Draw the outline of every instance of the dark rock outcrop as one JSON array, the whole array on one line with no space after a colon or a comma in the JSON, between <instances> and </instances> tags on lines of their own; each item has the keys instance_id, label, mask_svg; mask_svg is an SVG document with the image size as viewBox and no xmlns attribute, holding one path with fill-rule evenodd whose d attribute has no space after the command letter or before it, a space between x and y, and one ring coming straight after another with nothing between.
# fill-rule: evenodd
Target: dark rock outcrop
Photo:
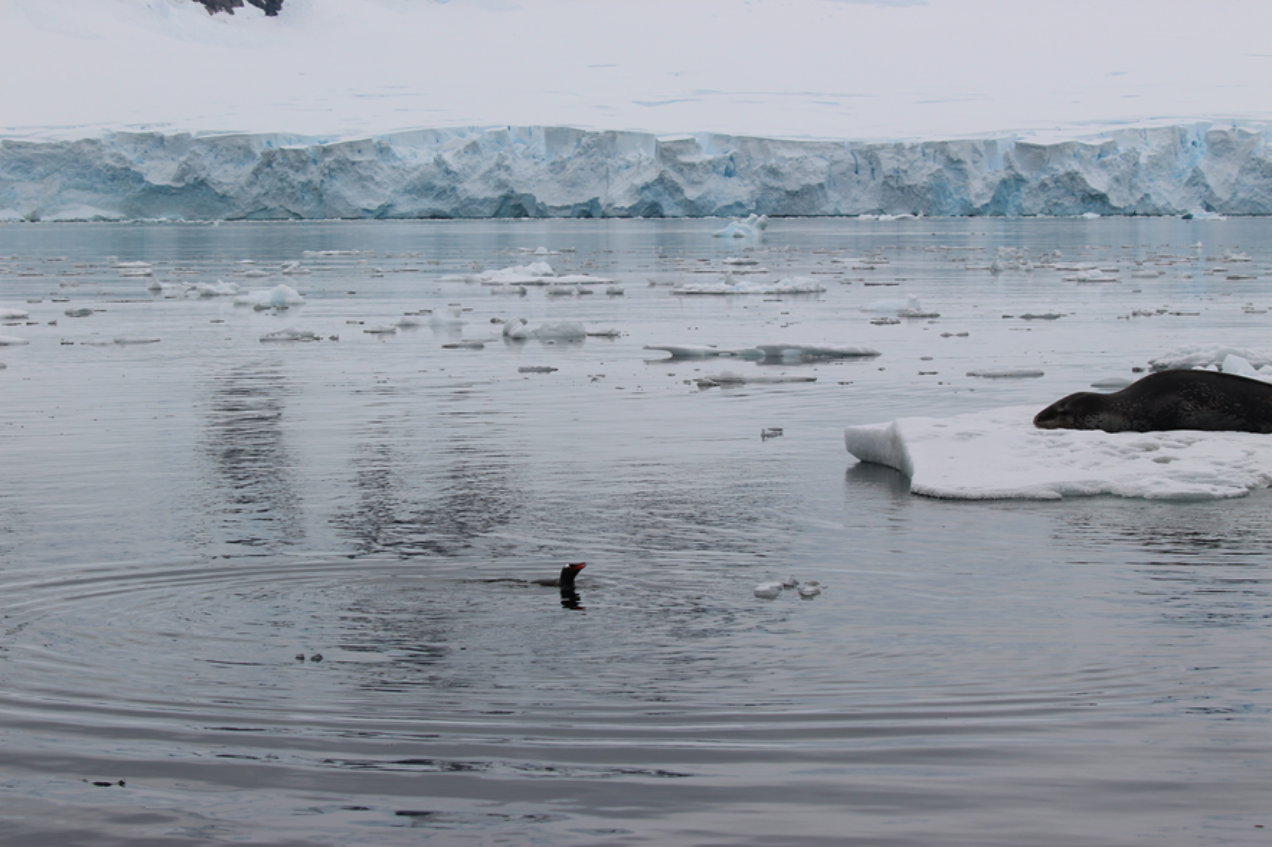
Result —
<instances>
[{"instance_id":1,"label":"dark rock outcrop","mask_svg":"<svg viewBox=\"0 0 1272 847\"><path fill-rule=\"evenodd\" d=\"M205 6L211 15L222 11L232 15L235 8L240 8L244 6L244 0L194 0ZM281 10L284 0L245 0L252 5L263 10L267 16L277 16Z\"/></svg>"}]
</instances>

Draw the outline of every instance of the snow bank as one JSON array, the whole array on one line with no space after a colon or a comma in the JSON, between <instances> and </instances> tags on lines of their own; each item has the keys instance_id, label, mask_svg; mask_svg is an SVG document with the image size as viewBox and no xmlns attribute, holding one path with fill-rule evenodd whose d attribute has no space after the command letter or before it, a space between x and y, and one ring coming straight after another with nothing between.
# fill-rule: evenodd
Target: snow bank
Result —
<instances>
[{"instance_id":1,"label":"snow bank","mask_svg":"<svg viewBox=\"0 0 1272 847\"><path fill-rule=\"evenodd\" d=\"M668 138L642 133L541 126L419 130L327 143L321 138L271 134L205 135L122 132L72 141L0 140L0 218L56 220L81 217L79 209L90 204L103 217L126 219L287 219L732 216L746 213L807 216L904 213L934 215L1175 215L1202 208L1223 214L1272 214L1272 156L1263 124L1247 129L1201 124L1111 131L1084 141L1030 144L1010 136L942 141L884 143L780 140L705 133Z\"/></svg>"},{"instance_id":2,"label":"snow bank","mask_svg":"<svg viewBox=\"0 0 1272 847\"><path fill-rule=\"evenodd\" d=\"M943 419L908 417L888 423L846 428L845 446L858 460L891 466L910 477L912 493L933 497L959 499L1053 499L1100 494L1155 499L1206 499L1235 497L1272 485L1272 437L1253 433L1180 431L1137 433L1035 429L1032 424L1037 406L1017 406Z\"/></svg>"}]
</instances>

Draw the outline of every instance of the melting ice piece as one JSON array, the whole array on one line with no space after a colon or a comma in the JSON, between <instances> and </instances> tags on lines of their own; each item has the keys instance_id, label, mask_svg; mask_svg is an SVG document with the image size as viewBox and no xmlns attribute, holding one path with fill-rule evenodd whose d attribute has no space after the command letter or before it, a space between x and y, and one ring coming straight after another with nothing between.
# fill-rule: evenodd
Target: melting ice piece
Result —
<instances>
[{"instance_id":1,"label":"melting ice piece","mask_svg":"<svg viewBox=\"0 0 1272 847\"><path fill-rule=\"evenodd\" d=\"M260 342L291 341L315 341L319 338L314 332L306 330L300 330L293 328L285 328L273 332L267 333L260 338Z\"/></svg>"},{"instance_id":2,"label":"melting ice piece","mask_svg":"<svg viewBox=\"0 0 1272 847\"><path fill-rule=\"evenodd\" d=\"M29 318L29 312L24 310L5 308L0 308L0 320L23 320Z\"/></svg>"},{"instance_id":3,"label":"melting ice piece","mask_svg":"<svg viewBox=\"0 0 1272 847\"><path fill-rule=\"evenodd\" d=\"M194 294L201 297L229 296L238 294L241 290L241 286L232 282L228 283L218 279L215 284L205 283L194 283L186 287L186 294Z\"/></svg>"},{"instance_id":4,"label":"melting ice piece","mask_svg":"<svg viewBox=\"0 0 1272 847\"><path fill-rule=\"evenodd\" d=\"M25 339L13 336L0 335L0 346L16 346L27 345L29 342Z\"/></svg>"},{"instance_id":5,"label":"melting ice piece","mask_svg":"<svg viewBox=\"0 0 1272 847\"><path fill-rule=\"evenodd\" d=\"M285 284L281 284L271 289L250 291L235 298L235 304L266 308L276 308L304 304L304 299L296 290Z\"/></svg>"},{"instance_id":6,"label":"melting ice piece","mask_svg":"<svg viewBox=\"0 0 1272 847\"><path fill-rule=\"evenodd\" d=\"M1045 376L1044 371L1029 369L981 369L967 372L967 376L988 379L1016 379L1039 378Z\"/></svg>"},{"instance_id":7,"label":"melting ice piece","mask_svg":"<svg viewBox=\"0 0 1272 847\"><path fill-rule=\"evenodd\" d=\"M724 386L734 386L746 384L771 384L815 382L817 378L806 376L768 375L745 376L732 371L725 371L719 374L700 377L697 381L698 387L705 388Z\"/></svg>"},{"instance_id":8,"label":"melting ice piece","mask_svg":"<svg viewBox=\"0 0 1272 847\"><path fill-rule=\"evenodd\" d=\"M733 357L739 354L736 350L723 350L710 345L645 345L643 349L664 351L671 354L670 359L700 359L720 357Z\"/></svg>"},{"instance_id":9,"label":"melting ice piece","mask_svg":"<svg viewBox=\"0 0 1272 847\"><path fill-rule=\"evenodd\" d=\"M880 351L868 347L852 345L836 345L764 344L752 348L762 353L762 361L800 362L844 358L868 358L881 356Z\"/></svg>"}]
</instances>

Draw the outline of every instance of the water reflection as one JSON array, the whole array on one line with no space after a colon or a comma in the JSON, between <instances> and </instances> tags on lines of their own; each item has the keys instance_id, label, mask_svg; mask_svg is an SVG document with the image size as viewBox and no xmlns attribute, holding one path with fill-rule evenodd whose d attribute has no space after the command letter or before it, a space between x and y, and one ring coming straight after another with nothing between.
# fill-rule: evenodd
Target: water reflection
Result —
<instances>
[{"instance_id":1,"label":"water reflection","mask_svg":"<svg viewBox=\"0 0 1272 847\"><path fill-rule=\"evenodd\" d=\"M358 437L359 445L353 464L357 503L349 514L335 519L342 532L354 539L360 554L390 552L405 557L421 555L455 556L512 523L520 512L522 493L517 481L520 474L512 455L497 447L501 440L486 433L498 417L497 411L444 409L440 423L425 423L408 415L395 418L379 418L368 423ZM462 404L469 392L460 389L447 395L450 402ZM396 403L423 402L413 398L397 398ZM380 393L394 393L394 389L382 386Z\"/></svg>"},{"instance_id":2,"label":"water reflection","mask_svg":"<svg viewBox=\"0 0 1272 847\"><path fill-rule=\"evenodd\" d=\"M211 462L216 477L213 498L220 502L211 511L222 516L224 537L214 540L249 546L290 545L303 541L303 502L293 477L294 458L285 438L284 415L290 389L286 377L278 368L244 363L213 380L203 419L207 435L203 448Z\"/></svg>"}]
</instances>

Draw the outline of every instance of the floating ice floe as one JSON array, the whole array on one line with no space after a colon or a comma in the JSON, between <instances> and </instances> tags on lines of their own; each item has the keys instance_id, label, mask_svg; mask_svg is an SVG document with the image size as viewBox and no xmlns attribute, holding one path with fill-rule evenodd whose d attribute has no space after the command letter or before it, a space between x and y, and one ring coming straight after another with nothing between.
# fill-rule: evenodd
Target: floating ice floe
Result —
<instances>
[{"instance_id":1,"label":"floating ice floe","mask_svg":"<svg viewBox=\"0 0 1272 847\"><path fill-rule=\"evenodd\" d=\"M4 335L0 335L0 346L16 346L27 345L29 342L25 339L13 336Z\"/></svg>"},{"instance_id":2,"label":"floating ice floe","mask_svg":"<svg viewBox=\"0 0 1272 847\"><path fill-rule=\"evenodd\" d=\"M231 296L239 294L242 290L241 286L236 283L217 280L217 283L194 283L186 286L186 294L207 298L221 296Z\"/></svg>"},{"instance_id":3,"label":"floating ice floe","mask_svg":"<svg viewBox=\"0 0 1272 847\"><path fill-rule=\"evenodd\" d=\"M293 328L285 328L273 332L267 333L260 338L260 342L299 341L304 342L317 341L319 338L316 333L306 330L300 330Z\"/></svg>"},{"instance_id":4,"label":"floating ice floe","mask_svg":"<svg viewBox=\"0 0 1272 847\"><path fill-rule=\"evenodd\" d=\"M246 305L261 308L280 308L303 304L305 299L295 290L286 284L280 284L272 289L251 291L238 295L233 302L238 305Z\"/></svg>"},{"instance_id":5,"label":"floating ice floe","mask_svg":"<svg viewBox=\"0 0 1272 847\"><path fill-rule=\"evenodd\" d=\"M572 322L550 322L531 328L525 318L519 318L505 322L502 333L505 338L512 340L522 340L537 339L543 341L581 341L585 339L587 334L583 324Z\"/></svg>"},{"instance_id":6,"label":"floating ice floe","mask_svg":"<svg viewBox=\"0 0 1272 847\"><path fill-rule=\"evenodd\" d=\"M862 308L862 312L888 314L898 314L904 312L914 314L923 314L923 309L920 299L914 295L907 295L904 299L898 298L881 299L872 301Z\"/></svg>"},{"instance_id":7,"label":"floating ice floe","mask_svg":"<svg viewBox=\"0 0 1272 847\"><path fill-rule=\"evenodd\" d=\"M512 266L504 269L485 271L478 274L442 277L442 281L457 281L474 282L489 286L564 285L592 285L613 283L614 279L584 274L570 274L558 275L547 262L535 262L528 265Z\"/></svg>"},{"instance_id":8,"label":"floating ice floe","mask_svg":"<svg viewBox=\"0 0 1272 847\"><path fill-rule=\"evenodd\" d=\"M1150 360L1149 365L1152 371L1221 366L1228 357L1232 356L1242 359L1255 368L1261 368L1272 365L1272 350L1232 347L1219 344L1207 344L1184 347Z\"/></svg>"},{"instance_id":9,"label":"floating ice floe","mask_svg":"<svg viewBox=\"0 0 1272 847\"><path fill-rule=\"evenodd\" d=\"M387 335L396 334L398 330L398 326L390 324L377 324L364 327L362 331L367 334L382 335Z\"/></svg>"},{"instance_id":10,"label":"floating ice floe","mask_svg":"<svg viewBox=\"0 0 1272 847\"><path fill-rule=\"evenodd\" d=\"M725 371L715 375L706 375L696 380L697 385L702 388L756 384L809 383L816 381L817 377L805 376L775 375L753 375L749 376L730 371Z\"/></svg>"},{"instance_id":11,"label":"floating ice floe","mask_svg":"<svg viewBox=\"0 0 1272 847\"><path fill-rule=\"evenodd\" d=\"M766 215L751 214L744 220L730 222L726 227L713 233L713 237L722 238L753 238L758 236L767 228L768 220Z\"/></svg>"},{"instance_id":12,"label":"floating ice floe","mask_svg":"<svg viewBox=\"0 0 1272 847\"><path fill-rule=\"evenodd\" d=\"M671 360L682 359L733 358L764 362L801 362L845 358L869 358L881 355L879 351L869 347L854 345L765 344L747 348L723 349L708 345L645 345L643 349L669 352Z\"/></svg>"},{"instance_id":13,"label":"floating ice floe","mask_svg":"<svg viewBox=\"0 0 1272 847\"><path fill-rule=\"evenodd\" d=\"M1210 499L1235 497L1272 485L1272 438L1256 433L1183 431L1106 433L1098 431L1035 428L1031 421L1045 403L1010 407L940 419L923 417L903 418L887 423L848 427L844 434L847 451L859 460L889 466L909 477L912 493L932 497L958 499L1046 499L1098 495L1159 499Z\"/></svg>"},{"instance_id":14,"label":"floating ice floe","mask_svg":"<svg viewBox=\"0 0 1272 847\"><path fill-rule=\"evenodd\" d=\"M1045 376L1044 371L1032 369L979 369L966 372L968 377L991 379L1022 379L1039 378Z\"/></svg>"},{"instance_id":15,"label":"floating ice floe","mask_svg":"<svg viewBox=\"0 0 1272 847\"><path fill-rule=\"evenodd\" d=\"M806 277L797 277L785 278L775 282L738 281L731 272L726 272L724 282L679 285L671 289L672 295L770 295L816 293L824 292L826 288L814 279Z\"/></svg>"},{"instance_id":16,"label":"floating ice floe","mask_svg":"<svg viewBox=\"0 0 1272 847\"><path fill-rule=\"evenodd\" d=\"M143 345L159 343L161 339L157 337L132 336L114 338L112 341L115 345Z\"/></svg>"},{"instance_id":17,"label":"floating ice floe","mask_svg":"<svg viewBox=\"0 0 1272 847\"><path fill-rule=\"evenodd\" d=\"M24 310L7 308L0 308L0 320L24 320L29 318L29 312Z\"/></svg>"}]
</instances>

